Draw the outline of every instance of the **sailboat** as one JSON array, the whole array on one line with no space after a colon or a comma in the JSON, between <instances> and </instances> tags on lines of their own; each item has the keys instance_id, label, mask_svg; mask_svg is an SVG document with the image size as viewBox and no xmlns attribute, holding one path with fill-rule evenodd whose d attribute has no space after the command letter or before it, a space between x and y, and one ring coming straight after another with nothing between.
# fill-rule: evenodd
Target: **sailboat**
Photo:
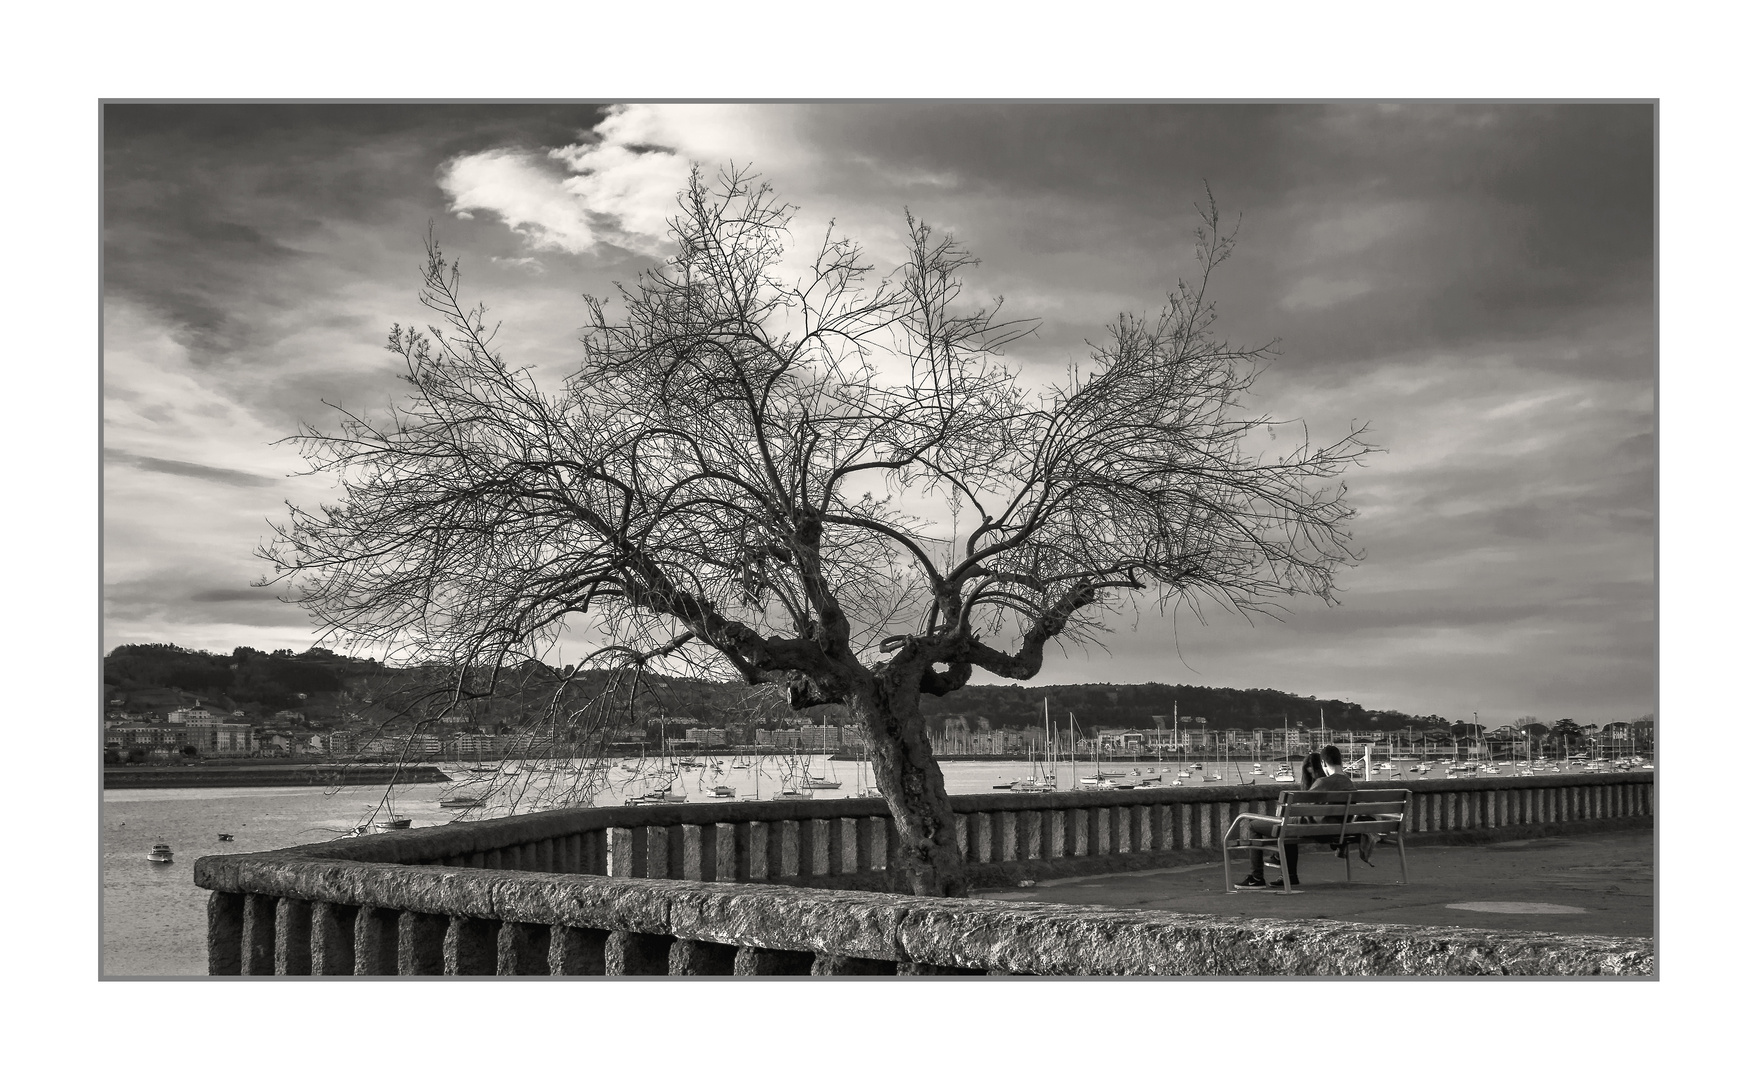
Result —
<instances>
[{"instance_id":1,"label":"sailboat","mask_svg":"<svg viewBox=\"0 0 1758 1080\"><path fill-rule=\"evenodd\" d=\"M1083 785L1098 790L1115 790L1117 786L1111 777L1123 775L1118 772L1106 772L1100 768L1099 741L1096 735L1093 740L1094 766L1094 773L1080 778L1079 782ZM1070 712L1071 746L1073 741L1074 719Z\"/></svg>"},{"instance_id":2,"label":"sailboat","mask_svg":"<svg viewBox=\"0 0 1758 1080\"><path fill-rule=\"evenodd\" d=\"M840 780L835 777L834 761L830 760L830 768L832 776L828 778L811 774L808 757L802 768L804 778L801 786L808 789L821 790L829 790L838 789L842 786Z\"/></svg>"},{"instance_id":3,"label":"sailboat","mask_svg":"<svg viewBox=\"0 0 1758 1080\"><path fill-rule=\"evenodd\" d=\"M861 754L857 761L856 796L862 797L883 798L883 793L877 788L876 783L870 781L868 775L868 769L870 765L870 749L863 743Z\"/></svg>"},{"instance_id":4,"label":"sailboat","mask_svg":"<svg viewBox=\"0 0 1758 1080\"><path fill-rule=\"evenodd\" d=\"M1057 787L1057 781L1054 770L1053 734L1050 721L1047 698L1044 698L1044 707L1046 730L1046 760L1041 771L1035 758L1031 758L1032 774L1029 778L1024 778L1011 785L1012 790L1027 793L1044 793L1055 791ZM1028 743L1028 757L1032 754Z\"/></svg>"}]
</instances>

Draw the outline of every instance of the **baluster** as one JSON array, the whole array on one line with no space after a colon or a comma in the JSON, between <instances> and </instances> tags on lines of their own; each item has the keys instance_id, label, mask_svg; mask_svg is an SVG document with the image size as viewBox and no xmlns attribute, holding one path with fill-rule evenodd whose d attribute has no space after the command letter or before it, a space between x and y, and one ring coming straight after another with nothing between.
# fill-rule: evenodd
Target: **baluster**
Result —
<instances>
[{"instance_id":1,"label":"baluster","mask_svg":"<svg viewBox=\"0 0 1758 1080\"><path fill-rule=\"evenodd\" d=\"M208 925L207 938L208 975L241 975L244 937L244 898L242 894L211 891L207 903Z\"/></svg>"},{"instance_id":2,"label":"baluster","mask_svg":"<svg viewBox=\"0 0 1758 1080\"><path fill-rule=\"evenodd\" d=\"M783 879L794 879L801 875L800 824L798 820L790 819L771 823L772 839L779 841L778 864L775 868L776 875Z\"/></svg>"},{"instance_id":3,"label":"baluster","mask_svg":"<svg viewBox=\"0 0 1758 1080\"><path fill-rule=\"evenodd\" d=\"M992 829L992 814L981 812L964 815L969 836L968 845L968 857L972 863L986 864L994 861Z\"/></svg>"},{"instance_id":4,"label":"baluster","mask_svg":"<svg viewBox=\"0 0 1758 1080\"><path fill-rule=\"evenodd\" d=\"M551 929L546 925L507 922L501 924L497 933L494 974L505 976L547 975L550 970L549 958Z\"/></svg>"},{"instance_id":5,"label":"baluster","mask_svg":"<svg viewBox=\"0 0 1758 1080\"><path fill-rule=\"evenodd\" d=\"M770 880L772 863L769 855L772 829L769 822L753 821L743 827L745 844L744 855L745 880L761 882Z\"/></svg>"},{"instance_id":6,"label":"baluster","mask_svg":"<svg viewBox=\"0 0 1758 1080\"><path fill-rule=\"evenodd\" d=\"M443 974L450 976L492 975L496 973L499 925L490 920L457 915L448 919L442 945L443 953Z\"/></svg>"},{"instance_id":7,"label":"baluster","mask_svg":"<svg viewBox=\"0 0 1758 1080\"><path fill-rule=\"evenodd\" d=\"M704 844L703 827L690 824L680 826L681 849L680 854L681 867L680 876L682 880L697 881L713 880L712 861L715 849Z\"/></svg>"},{"instance_id":8,"label":"baluster","mask_svg":"<svg viewBox=\"0 0 1758 1080\"><path fill-rule=\"evenodd\" d=\"M399 953L398 913L394 910L363 905L356 912L354 927L354 974L365 976L399 974Z\"/></svg>"},{"instance_id":9,"label":"baluster","mask_svg":"<svg viewBox=\"0 0 1758 1080\"><path fill-rule=\"evenodd\" d=\"M357 909L353 906L322 902L314 902L311 911L311 969L313 974L331 976L353 974L355 965L354 952L354 935Z\"/></svg>"},{"instance_id":10,"label":"baluster","mask_svg":"<svg viewBox=\"0 0 1758 1080\"><path fill-rule=\"evenodd\" d=\"M833 836L835 855L833 859L832 872L842 876L856 874L865 869L861 854L860 834L863 818L838 818Z\"/></svg>"},{"instance_id":11,"label":"baluster","mask_svg":"<svg viewBox=\"0 0 1758 1080\"><path fill-rule=\"evenodd\" d=\"M670 827L655 825L644 828L646 865L644 876L650 879L666 879L673 878L671 863L671 844Z\"/></svg>"},{"instance_id":12,"label":"baluster","mask_svg":"<svg viewBox=\"0 0 1758 1080\"><path fill-rule=\"evenodd\" d=\"M446 916L417 912L398 912L397 975L440 975L445 973L446 959L445 941L450 920Z\"/></svg>"},{"instance_id":13,"label":"baluster","mask_svg":"<svg viewBox=\"0 0 1758 1080\"><path fill-rule=\"evenodd\" d=\"M1021 857L1019 849L1019 820L1021 815L1018 811L999 811L993 816L997 832L996 849L996 858L998 862L1009 863L1019 861Z\"/></svg>"},{"instance_id":14,"label":"baluster","mask_svg":"<svg viewBox=\"0 0 1758 1080\"><path fill-rule=\"evenodd\" d=\"M632 828L612 828L606 830L608 845L608 875L614 878L644 876L645 844L636 845L636 830Z\"/></svg>"},{"instance_id":15,"label":"baluster","mask_svg":"<svg viewBox=\"0 0 1758 1080\"><path fill-rule=\"evenodd\" d=\"M551 926L549 933L549 949L548 962L550 974L558 976L591 975L605 975L606 949L609 932L604 930L566 926Z\"/></svg>"},{"instance_id":16,"label":"baluster","mask_svg":"<svg viewBox=\"0 0 1758 1080\"><path fill-rule=\"evenodd\" d=\"M729 944L692 940L677 940L671 944L668 957L668 974L675 976L735 975L735 959L737 947Z\"/></svg>"},{"instance_id":17,"label":"baluster","mask_svg":"<svg viewBox=\"0 0 1758 1080\"><path fill-rule=\"evenodd\" d=\"M607 939L605 953L605 973L612 976L663 975L669 974L669 953L673 939L666 936L612 930Z\"/></svg>"},{"instance_id":18,"label":"baluster","mask_svg":"<svg viewBox=\"0 0 1758 1080\"><path fill-rule=\"evenodd\" d=\"M801 823L801 876L821 879L830 872L829 856L830 822L822 818L813 818Z\"/></svg>"},{"instance_id":19,"label":"baluster","mask_svg":"<svg viewBox=\"0 0 1758 1080\"><path fill-rule=\"evenodd\" d=\"M275 951L276 898L255 894L246 894L243 905L241 971L247 975L269 975L275 972Z\"/></svg>"}]
</instances>

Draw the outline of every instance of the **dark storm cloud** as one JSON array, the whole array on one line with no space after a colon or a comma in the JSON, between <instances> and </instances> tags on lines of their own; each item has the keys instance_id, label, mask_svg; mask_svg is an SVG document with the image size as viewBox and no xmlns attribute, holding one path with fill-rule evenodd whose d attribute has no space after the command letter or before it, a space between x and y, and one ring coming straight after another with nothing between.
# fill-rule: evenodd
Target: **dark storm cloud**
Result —
<instances>
[{"instance_id":1,"label":"dark storm cloud","mask_svg":"<svg viewBox=\"0 0 1758 1080\"><path fill-rule=\"evenodd\" d=\"M104 114L105 292L110 300L135 302L164 321L195 365L233 383L238 398L289 427L313 400L290 398L265 369L279 366L277 354L298 336L331 329L340 345L371 355L392 315L370 325L351 307L366 282L410 296L426 225L446 212L432 174L445 155L514 140L567 141L595 122L599 111L591 105L518 107L334 105L274 106L109 105ZM382 385L382 377L362 373L363 385Z\"/></svg>"},{"instance_id":2,"label":"dark storm cloud","mask_svg":"<svg viewBox=\"0 0 1758 1080\"><path fill-rule=\"evenodd\" d=\"M891 174L939 177L914 194L913 207L930 219L979 222L966 236L994 269L973 276L1011 294L1010 284L1032 278L1118 298L1112 310L1096 306L1080 321L1051 317L1028 347L1049 358L1085 356L1084 342L1119 308L1151 311L1189 265L1193 204L1210 185L1228 220L1242 219L1240 246L1217 295L1290 298L1287 306L1222 307L1226 326L1242 339L1288 341L1287 362L1310 368L1360 368L1397 353L1580 334L1615 320L1617 349L1534 359L1614 377L1646 377L1652 367L1652 110L1649 106L1409 105L1396 106L917 106L820 110L809 119L814 136L860 154L829 155L841 185L852 191L878 184L861 166L882 159ZM1001 212L978 218L975 206L998 200Z\"/></svg>"},{"instance_id":3,"label":"dark storm cloud","mask_svg":"<svg viewBox=\"0 0 1758 1080\"><path fill-rule=\"evenodd\" d=\"M197 478L235 487L267 487L276 485L281 478L263 476L238 470L140 455L107 446L104 452L105 462L112 462L148 471Z\"/></svg>"}]
</instances>

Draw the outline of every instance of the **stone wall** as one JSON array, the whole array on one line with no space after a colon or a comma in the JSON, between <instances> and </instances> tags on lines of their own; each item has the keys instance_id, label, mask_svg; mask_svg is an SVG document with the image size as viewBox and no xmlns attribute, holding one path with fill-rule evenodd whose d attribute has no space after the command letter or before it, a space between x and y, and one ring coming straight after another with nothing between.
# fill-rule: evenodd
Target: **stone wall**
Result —
<instances>
[{"instance_id":1,"label":"stone wall","mask_svg":"<svg viewBox=\"0 0 1758 1080\"><path fill-rule=\"evenodd\" d=\"M363 837L290 850L324 857L405 864L528 870L675 880L773 883L908 892L899 868L898 838L883 800L843 798L793 802L731 802L562 810ZM1175 865L1213 858L1228 823L1240 812L1266 812L1274 806L1278 788L1244 785L1101 792L956 796L952 800L973 884L980 886ZM1653 821L1653 776L1644 774L1426 781L1405 785L1375 783L1362 787L1411 789L1410 843L1470 842L1629 826Z\"/></svg>"},{"instance_id":2,"label":"stone wall","mask_svg":"<svg viewBox=\"0 0 1758 1080\"><path fill-rule=\"evenodd\" d=\"M196 861L196 883L210 890L209 970L216 974L950 974L963 973L1112 974L1652 974L1652 942L1553 935L1227 919L974 900L934 900L872 894L899 886L897 837L881 800L844 799L803 802L692 804L557 811ZM1248 786L954 797L962 845L977 884L1210 860L1233 815L1272 807L1277 789ZM1412 784L1411 841L1444 842L1636 825L1653 821L1652 775L1426 781Z\"/></svg>"},{"instance_id":3,"label":"stone wall","mask_svg":"<svg viewBox=\"0 0 1758 1080\"><path fill-rule=\"evenodd\" d=\"M1155 976L1332 975L1653 975L1653 945L1648 939L1199 916L1016 902L911 897L795 887L597 878L568 874L392 866L259 855L207 860L199 882L210 889L210 973L260 975L1113 975Z\"/></svg>"}]
</instances>

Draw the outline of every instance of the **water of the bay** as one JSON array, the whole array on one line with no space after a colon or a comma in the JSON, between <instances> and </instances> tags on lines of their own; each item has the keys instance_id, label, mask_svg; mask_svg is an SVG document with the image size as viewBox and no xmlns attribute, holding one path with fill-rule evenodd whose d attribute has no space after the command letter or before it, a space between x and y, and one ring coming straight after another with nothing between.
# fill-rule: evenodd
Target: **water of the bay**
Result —
<instances>
[{"instance_id":1,"label":"water of the bay","mask_svg":"<svg viewBox=\"0 0 1758 1080\"><path fill-rule=\"evenodd\" d=\"M191 867L199 856L276 849L331 840L376 817L408 817L415 828L503 815L516 803L520 810L549 808L548 793L568 793L576 804L590 783L592 805L617 805L656 786L654 766L631 762L594 774L538 762L518 772L498 772L472 783L399 786L390 792L388 811L383 787L178 788L108 790L102 796L102 968L104 976L184 976L205 974L206 891L194 886ZM692 803L711 801L707 794L717 784L735 787L738 797L769 799L789 781L785 759L759 759L752 768L734 768L741 758L705 758L703 767L683 770L670 789ZM948 761L940 763L950 794L980 794L1033 773L1028 763L1012 761ZM791 762L797 779L800 767L842 787L809 792L820 802L856 795L871 777L859 763L818 757ZM1116 782L1174 784L1182 767L1174 763L1106 761L1103 771L1121 773ZM1222 775L1227 782L1272 784L1273 763L1254 773L1250 762L1212 763L1182 784L1201 784L1203 775ZM487 806L459 811L439 807L442 796L484 792ZM1075 776L1094 772L1090 760L1074 768L1065 761L1057 771L1060 791L1079 787ZM162 842L173 848L173 863L148 862L150 846ZM474 776L461 764L446 770L465 779ZM1438 763L1429 776L1445 775Z\"/></svg>"}]
</instances>

